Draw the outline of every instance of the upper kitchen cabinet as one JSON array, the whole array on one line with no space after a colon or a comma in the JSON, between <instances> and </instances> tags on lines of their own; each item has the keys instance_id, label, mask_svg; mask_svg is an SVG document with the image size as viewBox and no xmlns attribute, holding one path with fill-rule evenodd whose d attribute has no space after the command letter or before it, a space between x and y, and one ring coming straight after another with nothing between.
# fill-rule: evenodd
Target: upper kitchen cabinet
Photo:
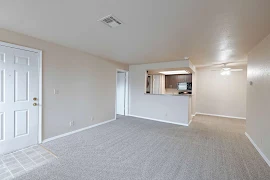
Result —
<instances>
[{"instance_id":1,"label":"upper kitchen cabinet","mask_svg":"<svg viewBox=\"0 0 270 180\"><path fill-rule=\"evenodd\" d=\"M185 82L191 83L192 81L192 74L188 74L184 76L186 76L186 81Z\"/></svg>"},{"instance_id":2,"label":"upper kitchen cabinet","mask_svg":"<svg viewBox=\"0 0 270 180\"><path fill-rule=\"evenodd\" d=\"M165 88L169 88L170 86L170 77L166 75L165 78Z\"/></svg>"},{"instance_id":3,"label":"upper kitchen cabinet","mask_svg":"<svg viewBox=\"0 0 270 180\"><path fill-rule=\"evenodd\" d=\"M178 77L178 82L181 83L188 82L188 83L192 82L192 74L185 74L183 75L177 75Z\"/></svg>"},{"instance_id":4,"label":"upper kitchen cabinet","mask_svg":"<svg viewBox=\"0 0 270 180\"><path fill-rule=\"evenodd\" d=\"M177 88L178 78L178 76L176 75L166 75L165 78L165 88L173 88L173 89Z\"/></svg>"},{"instance_id":5,"label":"upper kitchen cabinet","mask_svg":"<svg viewBox=\"0 0 270 180\"><path fill-rule=\"evenodd\" d=\"M178 80L177 83L181 83L186 82L186 76L184 75L176 75Z\"/></svg>"},{"instance_id":6,"label":"upper kitchen cabinet","mask_svg":"<svg viewBox=\"0 0 270 180\"><path fill-rule=\"evenodd\" d=\"M192 82L192 74L185 74L181 75L166 75L165 78L165 88L168 88L177 89L177 85L178 83L189 82L189 83Z\"/></svg>"}]
</instances>

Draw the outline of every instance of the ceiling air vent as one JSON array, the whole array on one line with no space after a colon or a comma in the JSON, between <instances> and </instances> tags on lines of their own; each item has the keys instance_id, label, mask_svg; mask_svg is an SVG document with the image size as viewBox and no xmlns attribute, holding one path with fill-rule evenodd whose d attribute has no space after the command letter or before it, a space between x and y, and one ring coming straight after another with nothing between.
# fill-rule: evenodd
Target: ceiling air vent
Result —
<instances>
[{"instance_id":1,"label":"ceiling air vent","mask_svg":"<svg viewBox=\"0 0 270 180\"><path fill-rule=\"evenodd\" d=\"M122 22L112 15L111 15L104 17L99 20L98 21L102 22L108 26L112 28L114 28L119 26L123 23Z\"/></svg>"}]
</instances>

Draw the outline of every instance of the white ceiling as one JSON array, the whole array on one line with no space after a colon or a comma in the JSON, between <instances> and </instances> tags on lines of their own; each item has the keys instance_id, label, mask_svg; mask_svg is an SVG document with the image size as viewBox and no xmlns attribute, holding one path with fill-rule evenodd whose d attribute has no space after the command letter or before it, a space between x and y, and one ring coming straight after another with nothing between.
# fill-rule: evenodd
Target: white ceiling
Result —
<instances>
[{"instance_id":1,"label":"white ceiling","mask_svg":"<svg viewBox=\"0 0 270 180\"><path fill-rule=\"evenodd\" d=\"M187 55L194 65L203 65L228 61L235 61L244 60L247 53L260 41L270 33L270 0L5 0L1 1L0 12L0 27L25 34L45 40L81 50L108 59L130 64L170 61L181 59ZM97 20L111 13L124 22L124 25L111 29Z\"/></svg>"}]
</instances>

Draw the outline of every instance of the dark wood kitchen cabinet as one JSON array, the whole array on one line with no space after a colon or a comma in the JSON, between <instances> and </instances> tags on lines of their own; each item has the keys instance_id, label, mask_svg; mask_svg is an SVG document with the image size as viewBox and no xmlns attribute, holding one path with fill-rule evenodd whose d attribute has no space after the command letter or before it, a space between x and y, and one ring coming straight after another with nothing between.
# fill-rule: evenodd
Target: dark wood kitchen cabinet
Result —
<instances>
[{"instance_id":1,"label":"dark wood kitchen cabinet","mask_svg":"<svg viewBox=\"0 0 270 180\"><path fill-rule=\"evenodd\" d=\"M188 74L184 75L178 75L178 82L182 83L187 82L189 83L192 82L192 74Z\"/></svg>"},{"instance_id":2,"label":"dark wood kitchen cabinet","mask_svg":"<svg viewBox=\"0 0 270 180\"><path fill-rule=\"evenodd\" d=\"M191 83L192 81L192 74L188 74L187 76L186 74L186 82Z\"/></svg>"},{"instance_id":3,"label":"dark wood kitchen cabinet","mask_svg":"<svg viewBox=\"0 0 270 180\"><path fill-rule=\"evenodd\" d=\"M167 74L165 77L165 88L169 88L170 84L170 78Z\"/></svg>"},{"instance_id":4,"label":"dark wood kitchen cabinet","mask_svg":"<svg viewBox=\"0 0 270 180\"><path fill-rule=\"evenodd\" d=\"M165 78L165 88L173 88L173 89L177 88L178 76L176 75L166 75Z\"/></svg>"},{"instance_id":5,"label":"dark wood kitchen cabinet","mask_svg":"<svg viewBox=\"0 0 270 180\"><path fill-rule=\"evenodd\" d=\"M186 82L186 75L176 75L178 76L178 80L177 83L181 83Z\"/></svg>"},{"instance_id":6,"label":"dark wood kitchen cabinet","mask_svg":"<svg viewBox=\"0 0 270 180\"><path fill-rule=\"evenodd\" d=\"M188 82L192 82L192 74L187 74L185 75L166 75L165 78L165 88L168 88L177 89L177 84L179 83Z\"/></svg>"}]
</instances>

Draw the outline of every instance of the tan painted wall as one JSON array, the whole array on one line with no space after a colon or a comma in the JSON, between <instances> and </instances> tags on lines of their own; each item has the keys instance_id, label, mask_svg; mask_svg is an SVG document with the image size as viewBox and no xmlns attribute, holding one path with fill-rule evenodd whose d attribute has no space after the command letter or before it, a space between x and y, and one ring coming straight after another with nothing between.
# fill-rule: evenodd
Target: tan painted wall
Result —
<instances>
[{"instance_id":1,"label":"tan painted wall","mask_svg":"<svg viewBox=\"0 0 270 180\"><path fill-rule=\"evenodd\" d=\"M246 67L240 67L245 69L241 72L234 72L229 76L222 76L219 71L211 71L210 68L197 68L196 75L196 86L197 84L196 91L196 112L210 114L238 117L245 118L246 116L246 84L247 80L246 73Z\"/></svg>"},{"instance_id":2,"label":"tan painted wall","mask_svg":"<svg viewBox=\"0 0 270 180\"><path fill-rule=\"evenodd\" d=\"M43 139L49 138L94 124L102 122L107 120L114 119L115 115L116 74L116 69L128 69L128 66L99 58L89 54L73 49L65 47L20 34L1 29L0 30L0 41L2 41L28 47L38 49L43 51ZM59 95L53 95L53 88L59 89L60 93ZM72 120L75 120L75 125L70 128L68 123ZM94 116L94 121L90 121L90 116Z\"/></svg>"},{"instance_id":3,"label":"tan painted wall","mask_svg":"<svg viewBox=\"0 0 270 180\"><path fill-rule=\"evenodd\" d=\"M194 72L192 75L192 101L191 114L194 115L195 115L196 111L196 107L197 91L197 72Z\"/></svg>"},{"instance_id":4,"label":"tan painted wall","mask_svg":"<svg viewBox=\"0 0 270 180\"><path fill-rule=\"evenodd\" d=\"M260 149L267 157L270 160L270 108L270 47L270 35L260 43L249 53L248 58L248 82L252 81L254 85L247 85L247 132Z\"/></svg>"}]
</instances>

